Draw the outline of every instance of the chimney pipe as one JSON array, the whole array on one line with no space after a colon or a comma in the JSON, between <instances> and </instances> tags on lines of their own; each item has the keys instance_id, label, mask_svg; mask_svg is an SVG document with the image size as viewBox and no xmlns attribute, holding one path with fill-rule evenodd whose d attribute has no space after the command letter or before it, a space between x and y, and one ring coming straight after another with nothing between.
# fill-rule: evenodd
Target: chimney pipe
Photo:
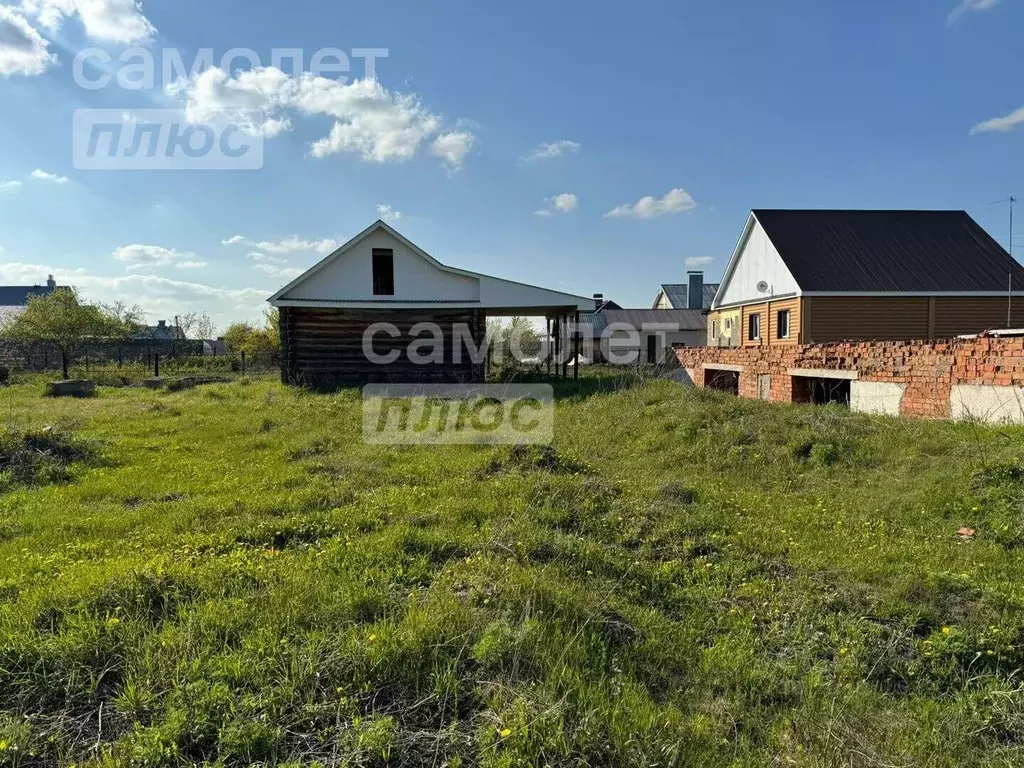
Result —
<instances>
[{"instance_id":1,"label":"chimney pipe","mask_svg":"<svg viewBox=\"0 0 1024 768\"><path fill-rule=\"evenodd\" d=\"M688 297L687 308L693 310L702 310L704 307L703 292L704 284L702 271L690 271L688 274Z\"/></svg>"},{"instance_id":2,"label":"chimney pipe","mask_svg":"<svg viewBox=\"0 0 1024 768\"><path fill-rule=\"evenodd\" d=\"M56 282L53 275L51 273L48 277L47 284L46 283L47 288L52 290L56 288Z\"/></svg>"},{"instance_id":3,"label":"chimney pipe","mask_svg":"<svg viewBox=\"0 0 1024 768\"><path fill-rule=\"evenodd\" d=\"M158 328L162 329L167 327L166 326L166 320L159 320L158 323Z\"/></svg>"}]
</instances>

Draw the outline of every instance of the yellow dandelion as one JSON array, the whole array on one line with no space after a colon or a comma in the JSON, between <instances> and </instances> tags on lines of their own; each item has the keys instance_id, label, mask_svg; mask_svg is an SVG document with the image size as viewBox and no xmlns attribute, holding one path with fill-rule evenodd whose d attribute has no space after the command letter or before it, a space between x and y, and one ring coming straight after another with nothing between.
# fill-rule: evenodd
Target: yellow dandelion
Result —
<instances>
[{"instance_id":1,"label":"yellow dandelion","mask_svg":"<svg viewBox=\"0 0 1024 768\"><path fill-rule=\"evenodd\" d=\"M510 728L505 728L500 731L500 734L502 738L506 738L510 736L512 732Z\"/></svg>"}]
</instances>

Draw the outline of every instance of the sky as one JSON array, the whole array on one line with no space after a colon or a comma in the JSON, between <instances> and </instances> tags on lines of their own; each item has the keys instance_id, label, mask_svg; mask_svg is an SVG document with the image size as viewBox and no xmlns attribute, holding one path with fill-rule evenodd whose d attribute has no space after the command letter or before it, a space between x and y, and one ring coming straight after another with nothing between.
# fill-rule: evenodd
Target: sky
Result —
<instances>
[{"instance_id":1,"label":"sky","mask_svg":"<svg viewBox=\"0 0 1024 768\"><path fill-rule=\"evenodd\" d=\"M152 322L188 312L208 312L219 326L261 317L268 296L380 217L445 264L582 295L602 293L624 306L649 307L662 283L684 282L689 269L703 269L711 282L723 273L751 207L965 209L1006 245L1009 195L1024 195L1024 57L1020 45L1024 0L933 0L664 2L419 0L262 2L231 0L0 0L0 284L35 284L51 273L93 301L138 303ZM75 142L77 114L101 109L120 116L127 137L149 121L144 110L161 109L188 124L231 125L242 136L263 143L260 167L205 167L204 158L167 169L93 167ZM143 64L147 51L155 63L150 82ZM378 49L369 72L365 49ZM1023 208L1017 242L1024 248Z\"/></svg>"}]
</instances>

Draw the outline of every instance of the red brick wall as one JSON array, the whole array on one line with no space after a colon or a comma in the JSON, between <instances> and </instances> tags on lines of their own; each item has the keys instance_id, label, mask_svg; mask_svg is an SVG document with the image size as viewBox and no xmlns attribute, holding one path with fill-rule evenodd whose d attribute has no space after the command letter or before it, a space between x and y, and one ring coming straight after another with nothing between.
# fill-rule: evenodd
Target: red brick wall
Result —
<instances>
[{"instance_id":1,"label":"red brick wall","mask_svg":"<svg viewBox=\"0 0 1024 768\"><path fill-rule=\"evenodd\" d=\"M704 364L720 364L744 366L740 376L740 396L756 399L758 392L757 376L767 374L772 376L771 400L791 403L793 396L791 369L821 369L857 372L860 381L901 383L907 385L900 409L904 415L928 418L949 418L951 387L956 384L1024 386L1024 338L979 338L970 340L851 342L816 345L721 348L688 348L677 350L677 356L684 367L693 370L695 383L702 387Z\"/></svg>"}]
</instances>

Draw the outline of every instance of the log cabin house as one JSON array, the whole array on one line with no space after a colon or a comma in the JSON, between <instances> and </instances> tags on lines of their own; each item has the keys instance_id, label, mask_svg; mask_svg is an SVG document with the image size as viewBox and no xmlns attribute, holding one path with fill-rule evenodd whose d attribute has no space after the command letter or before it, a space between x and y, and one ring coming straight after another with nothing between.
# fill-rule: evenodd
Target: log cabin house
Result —
<instances>
[{"instance_id":1,"label":"log cabin house","mask_svg":"<svg viewBox=\"0 0 1024 768\"><path fill-rule=\"evenodd\" d=\"M283 382L317 387L360 386L370 383L478 383L485 380L485 364L478 354L485 340L487 318L497 316L545 317L562 329L568 329L581 312L593 312L595 300L446 266L418 247L380 219L267 300L280 311ZM569 343L564 332L558 336L563 345Z\"/></svg>"},{"instance_id":2,"label":"log cabin house","mask_svg":"<svg viewBox=\"0 0 1024 768\"><path fill-rule=\"evenodd\" d=\"M1024 268L964 211L757 210L753 210L748 219L708 315L708 345L713 347L812 344L851 340L886 340L946 338L1000 328L1024 327Z\"/></svg>"}]
</instances>

